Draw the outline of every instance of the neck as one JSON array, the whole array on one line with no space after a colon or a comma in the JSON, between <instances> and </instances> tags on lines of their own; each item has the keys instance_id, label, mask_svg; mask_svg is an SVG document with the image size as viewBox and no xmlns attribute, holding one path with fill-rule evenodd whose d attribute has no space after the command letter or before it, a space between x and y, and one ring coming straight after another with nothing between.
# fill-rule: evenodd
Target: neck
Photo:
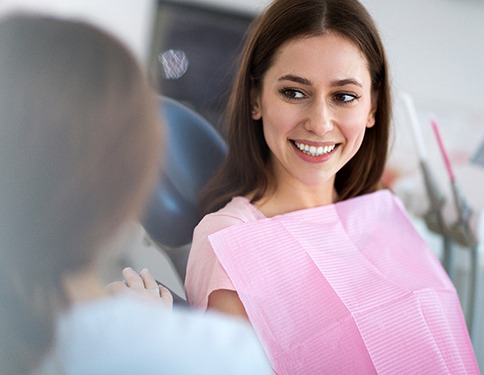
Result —
<instances>
[{"instance_id":1,"label":"neck","mask_svg":"<svg viewBox=\"0 0 484 375\"><path fill-rule=\"evenodd\" d=\"M332 183L326 187L313 187L309 186L301 187L293 187L289 185L280 184L277 188L269 189L267 194L259 201L255 202L255 206L267 217L272 217L278 215L309 208L317 207L331 204L337 201L337 194Z\"/></svg>"}]
</instances>

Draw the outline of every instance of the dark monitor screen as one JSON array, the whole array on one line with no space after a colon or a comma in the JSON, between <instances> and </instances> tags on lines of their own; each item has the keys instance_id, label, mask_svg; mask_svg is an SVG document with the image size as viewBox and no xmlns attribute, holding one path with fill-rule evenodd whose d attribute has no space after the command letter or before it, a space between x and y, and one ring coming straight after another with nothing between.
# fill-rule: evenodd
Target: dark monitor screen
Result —
<instances>
[{"instance_id":1,"label":"dark monitor screen","mask_svg":"<svg viewBox=\"0 0 484 375\"><path fill-rule=\"evenodd\" d=\"M159 4L154 42L153 65L153 71L163 94L190 106L212 123L217 130L224 134L223 116L237 66L242 43L248 28L253 19L253 15L206 6L200 4L184 3L174 1L160 0Z\"/></svg>"}]
</instances>

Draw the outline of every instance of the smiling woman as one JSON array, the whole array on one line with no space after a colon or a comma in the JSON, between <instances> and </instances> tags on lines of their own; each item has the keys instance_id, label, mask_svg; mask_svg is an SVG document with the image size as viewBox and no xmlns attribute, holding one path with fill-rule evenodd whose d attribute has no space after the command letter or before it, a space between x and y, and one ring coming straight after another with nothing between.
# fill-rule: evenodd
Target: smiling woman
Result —
<instances>
[{"instance_id":1,"label":"smiling woman","mask_svg":"<svg viewBox=\"0 0 484 375\"><path fill-rule=\"evenodd\" d=\"M189 303L202 309L213 309L248 318L266 349L277 374L341 373L479 373L456 292L437 260L410 223L400 202L388 191L377 191L386 160L391 113L391 101L386 57L378 32L368 12L357 0L275 0L256 21L246 42L228 110L228 133L229 153L225 163L207 188L200 204L206 215L194 231L185 284Z\"/></svg>"},{"instance_id":2,"label":"smiling woman","mask_svg":"<svg viewBox=\"0 0 484 375\"><path fill-rule=\"evenodd\" d=\"M267 189L272 192L255 205L267 216L288 212L287 204L305 209L309 198L314 206L333 203L333 198L337 193L334 187L335 174L359 151L366 129L372 127L375 121L372 97L371 79L366 60L355 45L349 40L334 33L327 33L323 35L292 40L282 45L276 55L273 63L264 76L260 90L254 91L252 97L252 119L256 121L263 119L263 136L271 152L270 161L272 176Z\"/></svg>"},{"instance_id":3,"label":"smiling woman","mask_svg":"<svg viewBox=\"0 0 484 375\"><path fill-rule=\"evenodd\" d=\"M328 45L337 53L342 70L352 61L344 58L337 39L345 39L345 53L353 52L360 65L358 74L362 77L369 74L371 95L371 101L375 103L374 119L378 126L368 130L359 150L351 160L341 168L335 178L335 189L340 200L374 191L385 165L391 112L391 101L385 52L374 24L366 10L360 11L361 5L357 2L341 7L331 2L320 1L310 2L299 1L293 4L275 1L269 11L262 14L254 23L251 36L245 46L228 108L228 139L230 151L225 165L207 189L201 200L201 209L205 213L220 209L235 196L250 196L254 202L261 199L271 187L271 169L268 162L271 154L263 133L263 126L253 126L261 122L265 125L266 121L254 119L253 114L256 96L260 95L269 78L266 76L275 60L292 64L284 67L292 69L319 58L330 64L324 57L329 55L324 48L316 48L319 54L311 57L312 51L303 47L315 37L329 37ZM350 95L359 100L356 89L362 90L363 81L347 82L358 78L341 71L333 71L332 75L326 74L326 84L333 86L333 104L351 101ZM306 77L295 71L282 71L271 79L280 80L278 89L285 90L287 100L291 98L304 100L304 91L293 90L295 84L303 85L320 83L323 78L315 72L323 66L312 66L313 77ZM296 55L290 56L286 48L294 49ZM329 9L329 15L323 19L323 12ZM288 87L284 87L284 82L291 83ZM364 100L370 100L368 93ZM354 90L348 90L348 86L352 86ZM319 43L313 42L313 47Z\"/></svg>"}]
</instances>

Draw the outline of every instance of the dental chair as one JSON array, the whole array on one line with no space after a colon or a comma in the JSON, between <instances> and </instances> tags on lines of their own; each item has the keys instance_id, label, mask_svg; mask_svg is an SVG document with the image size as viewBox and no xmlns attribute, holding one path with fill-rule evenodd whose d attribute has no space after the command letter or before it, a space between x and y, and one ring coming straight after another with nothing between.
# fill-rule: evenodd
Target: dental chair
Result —
<instances>
[{"instance_id":1,"label":"dental chair","mask_svg":"<svg viewBox=\"0 0 484 375\"><path fill-rule=\"evenodd\" d=\"M185 278L187 261L193 230L202 218L197 209L197 204L200 192L217 169L227 154L227 146L223 138L210 123L190 108L171 98L160 96L159 101L159 106L165 129L164 162L156 189L148 204L142 224L151 240L168 256L183 283ZM179 299L174 295L175 302Z\"/></svg>"}]
</instances>

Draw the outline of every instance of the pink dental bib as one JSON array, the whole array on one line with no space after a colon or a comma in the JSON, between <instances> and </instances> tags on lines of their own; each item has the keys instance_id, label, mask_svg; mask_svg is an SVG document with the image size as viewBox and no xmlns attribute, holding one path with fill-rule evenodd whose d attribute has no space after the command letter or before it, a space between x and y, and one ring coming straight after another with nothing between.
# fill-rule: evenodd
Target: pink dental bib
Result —
<instances>
[{"instance_id":1,"label":"pink dental bib","mask_svg":"<svg viewBox=\"0 0 484 375\"><path fill-rule=\"evenodd\" d=\"M266 350L275 370L279 375L288 374L478 374L479 372L456 292L438 260L415 230L399 201L388 190L374 193L332 205L303 210L230 227L210 236L210 241L218 258L228 274L237 291L251 322Z\"/></svg>"}]
</instances>

